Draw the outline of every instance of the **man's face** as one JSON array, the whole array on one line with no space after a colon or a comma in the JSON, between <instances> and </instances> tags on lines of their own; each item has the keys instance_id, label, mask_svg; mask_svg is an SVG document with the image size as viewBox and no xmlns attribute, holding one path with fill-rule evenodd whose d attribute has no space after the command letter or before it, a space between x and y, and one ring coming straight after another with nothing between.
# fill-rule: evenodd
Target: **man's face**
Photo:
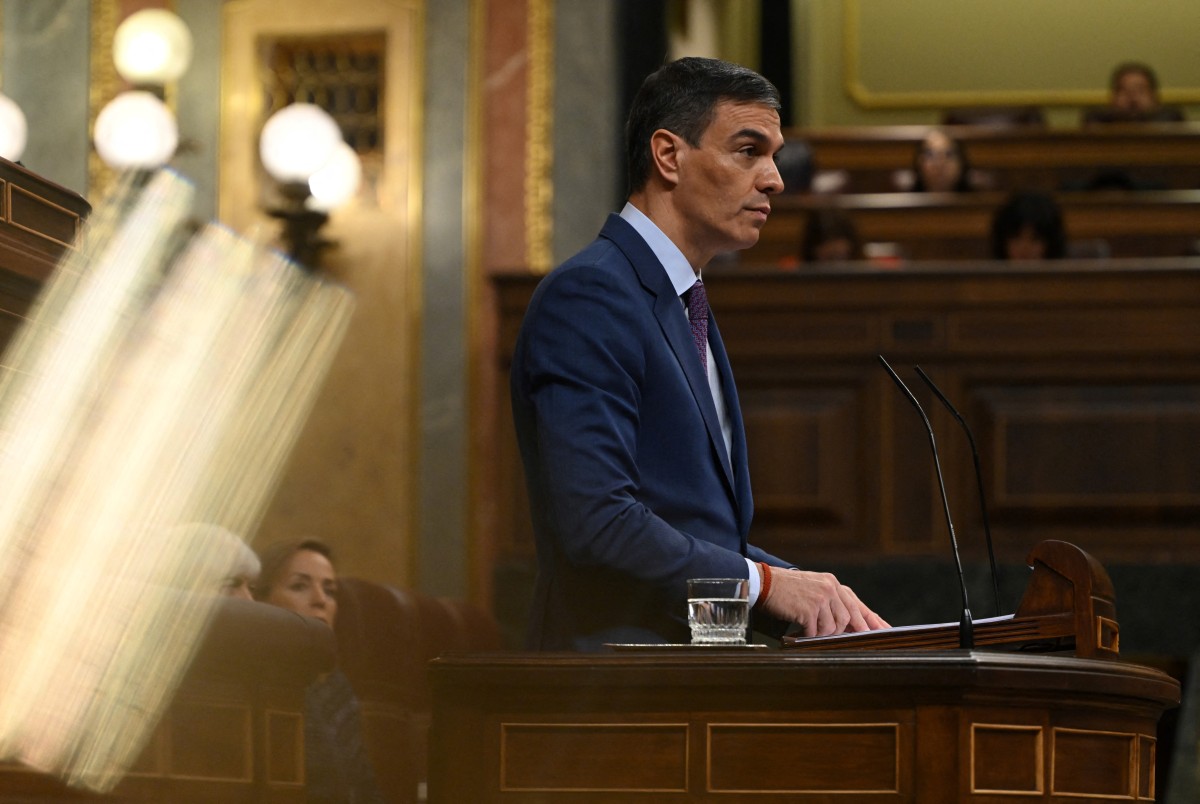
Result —
<instances>
[{"instance_id":1,"label":"man's face","mask_svg":"<svg viewBox=\"0 0 1200 804\"><path fill-rule=\"evenodd\" d=\"M774 160L784 143L778 112L766 105L722 101L716 106L713 119L695 147L683 143L680 155L678 183L674 190L686 241L681 249L695 265L702 265L718 253L747 248L755 244L770 212L769 194L781 191L784 185Z\"/></svg>"},{"instance_id":2,"label":"man's face","mask_svg":"<svg viewBox=\"0 0 1200 804\"><path fill-rule=\"evenodd\" d=\"M1158 105L1155 93L1147 76L1140 72L1126 72L1118 78L1113 91L1113 106L1123 111L1136 113L1153 111Z\"/></svg>"}]
</instances>

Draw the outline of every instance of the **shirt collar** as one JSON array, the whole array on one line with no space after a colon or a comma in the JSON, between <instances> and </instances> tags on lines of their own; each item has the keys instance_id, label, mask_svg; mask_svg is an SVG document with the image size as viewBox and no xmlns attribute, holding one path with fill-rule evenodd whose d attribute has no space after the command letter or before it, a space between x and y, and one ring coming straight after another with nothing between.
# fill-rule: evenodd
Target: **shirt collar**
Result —
<instances>
[{"instance_id":1,"label":"shirt collar","mask_svg":"<svg viewBox=\"0 0 1200 804\"><path fill-rule=\"evenodd\" d=\"M691 288L699 277L677 246L643 213L628 201L619 215L632 226L648 245L664 268L677 295L682 295Z\"/></svg>"}]
</instances>

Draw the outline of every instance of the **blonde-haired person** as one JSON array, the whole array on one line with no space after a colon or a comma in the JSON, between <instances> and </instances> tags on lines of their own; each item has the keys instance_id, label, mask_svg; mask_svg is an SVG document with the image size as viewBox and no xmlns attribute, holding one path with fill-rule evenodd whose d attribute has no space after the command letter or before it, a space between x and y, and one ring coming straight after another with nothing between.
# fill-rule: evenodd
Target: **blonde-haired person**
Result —
<instances>
[{"instance_id":1,"label":"blonde-haired person","mask_svg":"<svg viewBox=\"0 0 1200 804\"><path fill-rule=\"evenodd\" d=\"M237 542L238 561L231 574L226 577L221 586L221 593L227 596L249 600L253 599L252 589L260 574L261 568L259 558L249 546L238 537Z\"/></svg>"}]
</instances>

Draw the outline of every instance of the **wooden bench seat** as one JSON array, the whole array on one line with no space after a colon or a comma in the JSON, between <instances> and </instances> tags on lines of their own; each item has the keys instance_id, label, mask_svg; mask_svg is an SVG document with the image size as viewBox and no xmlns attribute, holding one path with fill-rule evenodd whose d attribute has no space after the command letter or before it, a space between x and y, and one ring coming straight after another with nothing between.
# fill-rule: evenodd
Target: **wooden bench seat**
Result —
<instances>
[{"instance_id":1,"label":"wooden bench seat","mask_svg":"<svg viewBox=\"0 0 1200 804\"><path fill-rule=\"evenodd\" d=\"M304 721L305 688L320 675L334 668L336 644L331 631L320 622L271 605L236 599L221 600L213 622L178 690L137 762L110 794L100 795L69 787L55 777L12 763L0 763L0 803L22 804L76 801L115 802L169 802L183 804L275 802L281 804L305 802Z\"/></svg>"},{"instance_id":2,"label":"wooden bench seat","mask_svg":"<svg viewBox=\"0 0 1200 804\"><path fill-rule=\"evenodd\" d=\"M374 764L381 790L392 804L413 804L420 800L427 775L428 739L432 707L428 665L434 658L452 652L498 650L502 647L499 627L491 615L465 600L432 596L356 578L339 579L339 610L336 629L340 665L352 683L361 704L365 742Z\"/></svg>"},{"instance_id":3,"label":"wooden bench seat","mask_svg":"<svg viewBox=\"0 0 1200 804\"><path fill-rule=\"evenodd\" d=\"M391 804L416 804L427 777L428 735L432 706L428 669L429 661L446 653L500 649L500 632L492 616L464 600L431 596L357 578L341 578L337 626L333 633L321 622L272 605L233 599L224 600L191 668L140 759L112 793L103 796L69 788L58 779L17 765L0 763L0 804L21 804L78 801L117 802L243 802L247 804L306 802L304 744L305 688L337 663L351 681L361 706L364 741L372 759L381 791Z\"/></svg>"}]
</instances>

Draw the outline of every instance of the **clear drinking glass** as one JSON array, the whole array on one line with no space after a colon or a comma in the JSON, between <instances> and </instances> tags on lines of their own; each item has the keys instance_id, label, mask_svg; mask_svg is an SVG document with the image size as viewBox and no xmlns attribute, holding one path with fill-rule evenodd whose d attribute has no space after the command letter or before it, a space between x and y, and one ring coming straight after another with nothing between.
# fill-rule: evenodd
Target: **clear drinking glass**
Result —
<instances>
[{"instance_id":1,"label":"clear drinking glass","mask_svg":"<svg viewBox=\"0 0 1200 804\"><path fill-rule=\"evenodd\" d=\"M688 579L688 615L692 644L730 645L745 644L748 627L749 598L749 582L745 579L721 578Z\"/></svg>"}]
</instances>

